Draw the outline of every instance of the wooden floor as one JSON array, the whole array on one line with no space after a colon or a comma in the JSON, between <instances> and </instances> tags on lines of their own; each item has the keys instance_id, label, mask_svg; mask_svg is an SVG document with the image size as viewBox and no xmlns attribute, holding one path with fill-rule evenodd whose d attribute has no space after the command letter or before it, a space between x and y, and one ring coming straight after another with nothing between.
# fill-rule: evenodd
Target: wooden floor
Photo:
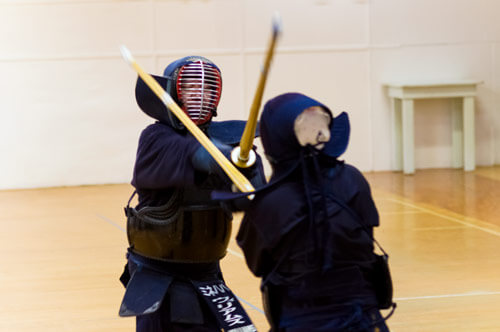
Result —
<instances>
[{"instance_id":1,"label":"wooden floor","mask_svg":"<svg viewBox=\"0 0 500 332\"><path fill-rule=\"evenodd\" d=\"M456 331L500 331L500 167L491 167L469 172L458 170L419 170L412 177L393 172L367 173L381 217L381 227L376 230L376 237L389 253L398 309L388 323L392 331L408 332L413 331L433 332ZM125 251L127 246L123 208L131 192L131 186L125 185L92 186L27 190L0 191L0 243L2 251L0 270L0 331L18 332L31 331L67 331L78 332L107 331L134 331L134 319L118 317L118 308L124 291L118 279L125 262ZM267 329L258 289L259 281L250 275L240 251L233 239L222 265L228 283L241 300L260 331ZM240 224L238 215L232 235Z\"/></svg>"}]
</instances>

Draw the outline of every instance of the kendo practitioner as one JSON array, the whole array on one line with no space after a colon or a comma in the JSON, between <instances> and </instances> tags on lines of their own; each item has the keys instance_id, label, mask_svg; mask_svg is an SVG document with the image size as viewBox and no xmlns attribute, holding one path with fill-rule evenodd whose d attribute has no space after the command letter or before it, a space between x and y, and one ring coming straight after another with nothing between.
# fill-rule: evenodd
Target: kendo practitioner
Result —
<instances>
[{"instance_id":1,"label":"kendo practitioner","mask_svg":"<svg viewBox=\"0 0 500 332\"><path fill-rule=\"evenodd\" d=\"M237 299L224 282L219 264L226 252L231 233L232 212L238 209L235 205L210 200L210 192L215 189L231 191L231 183L217 163L176 117L154 94L142 79L138 78L136 86L136 100L142 111L158 121L144 129L140 136L132 182L138 197L138 205L131 208L132 195L126 208L128 243L127 264L120 281L127 287L119 312L120 316L136 316L136 328L137 332L184 331L256 331ZM245 125L244 121L211 122L217 110L222 88L221 72L213 62L201 56L188 56L175 61L166 67L162 76L152 75L189 117L212 141L227 156L239 141ZM259 157L258 162L253 166L242 171L255 187L265 182L262 164Z\"/></svg>"},{"instance_id":2,"label":"kendo practitioner","mask_svg":"<svg viewBox=\"0 0 500 332\"><path fill-rule=\"evenodd\" d=\"M244 252L248 267L256 276L261 277L264 307L272 331L374 331L383 332L388 330L378 308L373 284L370 277L373 263L373 227L379 226L379 216L371 194L369 185L360 171L337 158L346 151L350 132L348 116L345 112L334 118L328 106L300 93L285 93L266 102L260 121L260 133L265 153L272 167L270 183L258 193L246 211L237 236L237 242Z\"/></svg>"}]
</instances>

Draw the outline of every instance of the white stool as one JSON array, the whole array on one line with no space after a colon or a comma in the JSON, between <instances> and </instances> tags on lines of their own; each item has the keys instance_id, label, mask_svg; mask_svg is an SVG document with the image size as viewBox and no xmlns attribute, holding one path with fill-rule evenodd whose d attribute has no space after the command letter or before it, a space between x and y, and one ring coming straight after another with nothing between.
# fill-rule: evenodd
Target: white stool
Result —
<instances>
[{"instance_id":1,"label":"white stool","mask_svg":"<svg viewBox=\"0 0 500 332\"><path fill-rule=\"evenodd\" d=\"M472 80L456 80L458 81L388 83L384 84L388 89L388 93L392 103L394 146L394 163L393 168L398 171L403 170L404 174L413 174L415 170L414 163L414 99L442 98L453 98L453 107L451 119L452 123L452 167L457 168L463 167L465 171L475 170L474 98L476 94L476 86L483 82Z\"/></svg>"}]
</instances>

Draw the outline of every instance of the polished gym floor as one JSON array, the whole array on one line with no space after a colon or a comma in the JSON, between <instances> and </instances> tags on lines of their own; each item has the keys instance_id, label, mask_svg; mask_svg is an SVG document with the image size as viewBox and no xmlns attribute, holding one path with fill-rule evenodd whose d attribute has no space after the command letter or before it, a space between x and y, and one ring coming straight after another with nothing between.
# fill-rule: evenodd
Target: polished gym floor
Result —
<instances>
[{"instance_id":1,"label":"polished gym floor","mask_svg":"<svg viewBox=\"0 0 500 332\"><path fill-rule=\"evenodd\" d=\"M500 167L477 168L471 172L450 169L428 170L417 170L414 175L404 175L399 172L384 172L364 173L370 183L381 217L381 225L376 231L376 237L389 254L398 308L388 322L392 332L500 331ZM124 290L118 280L124 266L127 244L123 209L133 189L129 184L0 191L0 243L3 253L0 268L0 331L19 332L31 331L84 332L111 331L134 331L134 318L118 318L118 309ZM245 264L243 256L234 239L241 215L236 214L232 240L222 266L227 283L241 300L260 332L268 328L263 312L259 290L259 280L251 275Z\"/></svg>"}]
</instances>

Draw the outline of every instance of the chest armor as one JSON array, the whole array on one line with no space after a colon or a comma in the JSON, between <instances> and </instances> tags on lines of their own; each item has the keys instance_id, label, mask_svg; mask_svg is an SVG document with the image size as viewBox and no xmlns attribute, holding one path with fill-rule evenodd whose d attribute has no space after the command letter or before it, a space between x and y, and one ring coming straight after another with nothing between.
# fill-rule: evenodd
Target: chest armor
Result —
<instances>
[{"instance_id":1,"label":"chest armor","mask_svg":"<svg viewBox=\"0 0 500 332\"><path fill-rule=\"evenodd\" d=\"M125 209L127 220L127 235L129 244L132 251L143 256L166 261L191 263L212 262L219 260L225 256L231 233L231 225L232 215L218 203L210 200L210 190L197 189L180 189L175 191L164 205L152 207L147 206L137 210L128 206Z\"/></svg>"}]
</instances>

